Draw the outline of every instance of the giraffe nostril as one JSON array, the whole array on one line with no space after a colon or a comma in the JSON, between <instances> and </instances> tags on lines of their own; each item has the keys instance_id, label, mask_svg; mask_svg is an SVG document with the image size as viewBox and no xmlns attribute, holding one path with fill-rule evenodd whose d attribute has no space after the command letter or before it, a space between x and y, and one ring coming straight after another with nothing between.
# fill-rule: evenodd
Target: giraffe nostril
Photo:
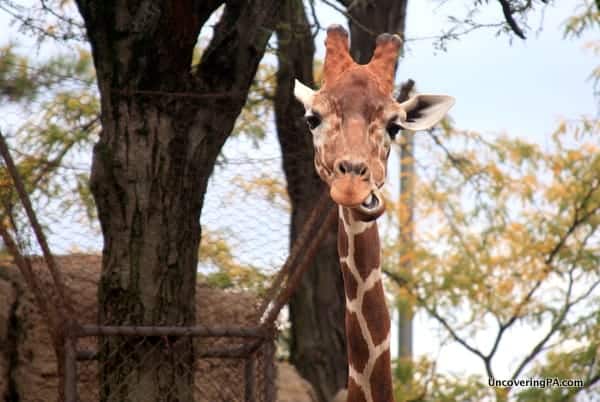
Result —
<instances>
[{"instance_id":1,"label":"giraffe nostril","mask_svg":"<svg viewBox=\"0 0 600 402\"><path fill-rule=\"evenodd\" d=\"M347 160L343 160L336 163L335 168L336 172L341 175L350 174L356 175L362 177L368 176L368 168L366 164L362 162L354 162Z\"/></svg>"},{"instance_id":2,"label":"giraffe nostril","mask_svg":"<svg viewBox=\"0 0 600 402\"><path fill-rule=\"evenodd\" d=\"M335 169L338 173L343 175L349 173L351 173L352 169L352 164L351 162L346 160L341 160L343 161L339 161L336 165L336 169Z\"/></svg>"}]
</instances>

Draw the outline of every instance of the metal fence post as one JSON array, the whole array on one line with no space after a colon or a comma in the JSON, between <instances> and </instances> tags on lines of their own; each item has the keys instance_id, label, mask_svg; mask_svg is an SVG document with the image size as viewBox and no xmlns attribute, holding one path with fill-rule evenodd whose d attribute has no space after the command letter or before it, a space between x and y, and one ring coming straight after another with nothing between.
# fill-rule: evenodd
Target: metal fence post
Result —
<instances>
[{"instance_id":1,"label":"metal fence post","mask_svg":"<svg viewBox=\"0 0 600 402\"><path fill-rule=\"evenodd\" d=\"M66 333L65 338L64 350L65 368L65 382L64 384L65 388L64 392L65 398L65 402L78 402L77 387L77 365L76 358L75 339Z\"/></svg>"},{"instance_id":2,"label":"metal fence post","mask_svg":"<svg viewBox=\"0 0 600 402\"><path fill-rule=\"evenodd\" d=\"M265 395L265 402L275 402L277 396L276 381L275 352L276 346L274 341L275 331L273 327L273 338L268 340L264 342L264 368L265 374L264 372L265 382L264 380L265 387L264 391Z\"/></svg>"},{"instance_id":3,"label":"metal fence post","mask_svg":"<svg viewBox=\"0 0 600 402\"><path fill-rule=\"evenodd\" d=\"M245 402L256 402L256 362L255 353L251 353L245 360L245 367L244 371L245 377Z\"/></svg>"}]
</instances>

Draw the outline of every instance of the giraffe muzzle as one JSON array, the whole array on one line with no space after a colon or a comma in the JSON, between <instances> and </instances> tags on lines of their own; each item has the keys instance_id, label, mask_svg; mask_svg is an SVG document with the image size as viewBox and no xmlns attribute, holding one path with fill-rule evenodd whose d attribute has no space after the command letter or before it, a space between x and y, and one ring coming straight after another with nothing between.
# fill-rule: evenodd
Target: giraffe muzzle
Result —
<instances>
[{"instance_id":1,"label":"giraffe muzzle","mask_svg":"<svg viewBox=\"0 0 600 402\"><path fill-rule=\"evenodd\" d=\"M334 202L335 202L339 205L350 208L355 208L357 207L368 198L372 191L370 183L358 176L353 174L343 174L334 178L330 184L330 194Z\"/></svg>"},{"instance_id":2,"label":"giraffe muzzle","mask_svg":"<svg viewBox=\"0 0 600 402\"><path fill-rule=\"evenodd\" d=\"M357 213L362 219L360 220L367 220L367 221L375 219L381 215L385 210L385 203L382 194L379 189L374 189L370 193L359 206L355 208Z\"/></svg>"},{"instance_id":3,"label":"giraffe muzzle","mask_svg":"<svg viewBox=\"0 0 600 402\"><path fill-rule=\"evenodd\" d=\"M357 175L351 174L343 174L336 177L330 184L330 194L334 202L341 206L351 209L359 220L370 221L375 219L381 215L385 209L385 204L383 195L377 186Z\"/></svg>"}]
</instances>

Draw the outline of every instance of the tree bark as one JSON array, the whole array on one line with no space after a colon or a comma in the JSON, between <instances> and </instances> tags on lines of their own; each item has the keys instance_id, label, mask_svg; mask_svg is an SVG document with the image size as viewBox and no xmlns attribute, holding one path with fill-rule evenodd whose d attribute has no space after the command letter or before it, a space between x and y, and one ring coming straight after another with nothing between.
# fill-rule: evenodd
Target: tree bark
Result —
<instances>
[{"instance_id":1,"label":"tree bark","mask_svg":"<svg viewBox=\"0 0 600 402\"><path fill-rule=\"evenodd\" d=\"M242 107L273 26L277 0L252 0L247 2L186 0L178 2L78 0L77 5L84 19L94 58L101 98L102 133L94 149L91 183L104 239L102 276L99 286L99 323L109 325L193 325L195 313L195 287L198 248L201 234L199 219L208 180L219 152L229 134ZM194 354L191 339L133 338L105 337L101 342L101 401L192 401ZM213 37L198 66L192 68L192 55L201 27L222 3L226 3Z\"/></svg>"},{"instance_id":2,"label":"tree bark","mask_svg":"<svg viewBox=\"0 0 600 402\"><path fill-rule=\"evenodd\" d=\"M375 49L375 40L378 35L382 33L390 33L397 34L404 39L404 35L408 0L374 0L364 1L340 0L340 2L346 6L349 16L349 23L351 42L350 52L355 60L361 64L365 64L369 62Z\"/></svg>"},{"instance_id":3,"label":"tree bark","mask_svg":"<svg viewBox=\"0 0 600 402\"><path fill-rule=\"evenodd\" d=\"M291 360L299 371L313 386L321 401L330 401L338 390L346 387L347 366L344 319L345 304L343 285L337 251L337 227L333 226L316 255L313 264L303 277L289 304L291 325ZM314 152L311 135L303 118L304 108L293 96L294 79L298 79L314 89L313 68L314 45L302 0L286 0L282 5L282 18L277 30L278 44L278 60L277 87L274 106L279 140L283 156L283 166L287 181L287 187L292 206L291 227L291 243L295 240L314 205L325 188L315 171L313 163Z\"/></svg>"}]
</instances>

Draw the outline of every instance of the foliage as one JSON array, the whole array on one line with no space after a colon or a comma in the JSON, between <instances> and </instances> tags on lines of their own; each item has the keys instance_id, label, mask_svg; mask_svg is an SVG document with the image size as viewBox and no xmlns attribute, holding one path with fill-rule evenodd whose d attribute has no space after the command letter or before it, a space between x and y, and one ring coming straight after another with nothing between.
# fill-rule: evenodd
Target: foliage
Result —
<instances>
[{"instance_id":1,"label":"foliage","mask_svg":"<svg viewBox=\"0 0 600 402\"><path fill-rule=\"evenodd\" d=\"M62 44L69 43L79 43L85 41L85 33L84 26L72 0L41 0L24 4L11 0L0 0L0 10L12 17L12 23L17 24L20 32L28 35L36 39L39 44L46 41L51 41Z\"/></svg>"},{"instance_id":2,"label":"foliage","mask_svg":"<svg viewBox=\"0 0 600 402\"><path fill-rule=\"evenodd\" d=\"M264 139L269 128L268 122L272 114L272 102L275 84L276 67L271 64L265 63L261 63L254 79L247 98L245 106L237 120L232 135L236 136L243 135L250 139L257 149L260 143Z\"/></svg>"},{"instance_id":3,"label":"foliage","mask_svg":"<svg viewBox=\"0 0 600 402\"><path fill-rule=\"evenodd\" d=\"M595 361L597 356L589 351L598 349L598 317L595 307L600 299L600 273L597 268L600 263L600 145L597 140L600 130L600 120L582 119L560 122L547 149L529 141L502 136L489 141L476 133L455 130L448 126L430 135L444 148L434 143L423 153L432 156L433 161L420 161L422 176L418 186L416 203L419 228L417 232L414 270L411 276L401 275L386 264L388 275L401 285L400 291L437 321L451 339L479 358L489 377L495 377L493 366L499 347L511 337L511 329L523 325L530 329L536 338L530 350L512 369L511 378L551 374L568 378L590 378L589 387L600 378ZM493 334L491 344L481 348L472 338L480 331ZM521 400L538 400L530 392L510 391ZM388 256L397 254L399 245L389 239L386 246ZM554 389L545 389L538 392L559 392Z\"/></svg>"},{"instance_id":4,"label":"foliage","mask_svg":"<svg viewBox=\"0 0 600 402\"><path fill-rule=\"evenodd\" d=\"M565 37L569 38L582 36L584 33L600 29L600 4L597 0L595 3L590 0L581 0L577 5L575 14L571 16L565 21L564 32ZM590 78L593 82L596 96L600 96L600 63L591 71ZM586 45L596 56L600 56L600 40L591 40Z\"/></svg>"},{"instance_id":5,"label":"foliage","mask_svg":"<svg viewBox=\"0 0 600 402\"><path fill-rule=\"evenodd\" d=\"M204 229L198 255L200 265L212 267L216 271L206 274L201 274L200 277L207 283L212 286L225 289L230 288L249 290L253 290L259 293L263 290L266 283L267 276L261 273L257 267L250 266L241 264L237 262L226 237L220 233L206 230Z\"/></svg>"},{"instance_id":6,"label":"foliage","mask_svg":"<svg viewBox=\"0 0 600 402\"><path fill-rule=\"evenodd\" d=\"M83 155L89 155L91 146L99 131L99 103L95 87L95 74L89 52L79 48L76 52L54 56L40 63L32 63L28 57L20 54L14 45L6 45L0 49L0 98L10 113L7 122L12 126L2 134L8 137L12 152L29 193L38 208L51 208L54 215L62 215L68 212L78 216L89 224L95 219L95 209L88 185L88 170L82 160ZM11 210L16 205L11 183L6 172L2 171L2 195L4 206Z\"/></svg>"},{"instance_id":7,"label":"foliage","mask_svg":"<svg viewBox=\"0 0 600 402\"><path fill-rule=\"evenodd\" d=\"M258 176L251 179L247 177L236 176L231 181L241 189L242 189L246 197L251 195L256 196L267 201L277 208L283 211L290 212L291 208L286 186L282 178L263 173ZM238 197L237 190L235 196Z\"/></svg>"}]
</instances>

